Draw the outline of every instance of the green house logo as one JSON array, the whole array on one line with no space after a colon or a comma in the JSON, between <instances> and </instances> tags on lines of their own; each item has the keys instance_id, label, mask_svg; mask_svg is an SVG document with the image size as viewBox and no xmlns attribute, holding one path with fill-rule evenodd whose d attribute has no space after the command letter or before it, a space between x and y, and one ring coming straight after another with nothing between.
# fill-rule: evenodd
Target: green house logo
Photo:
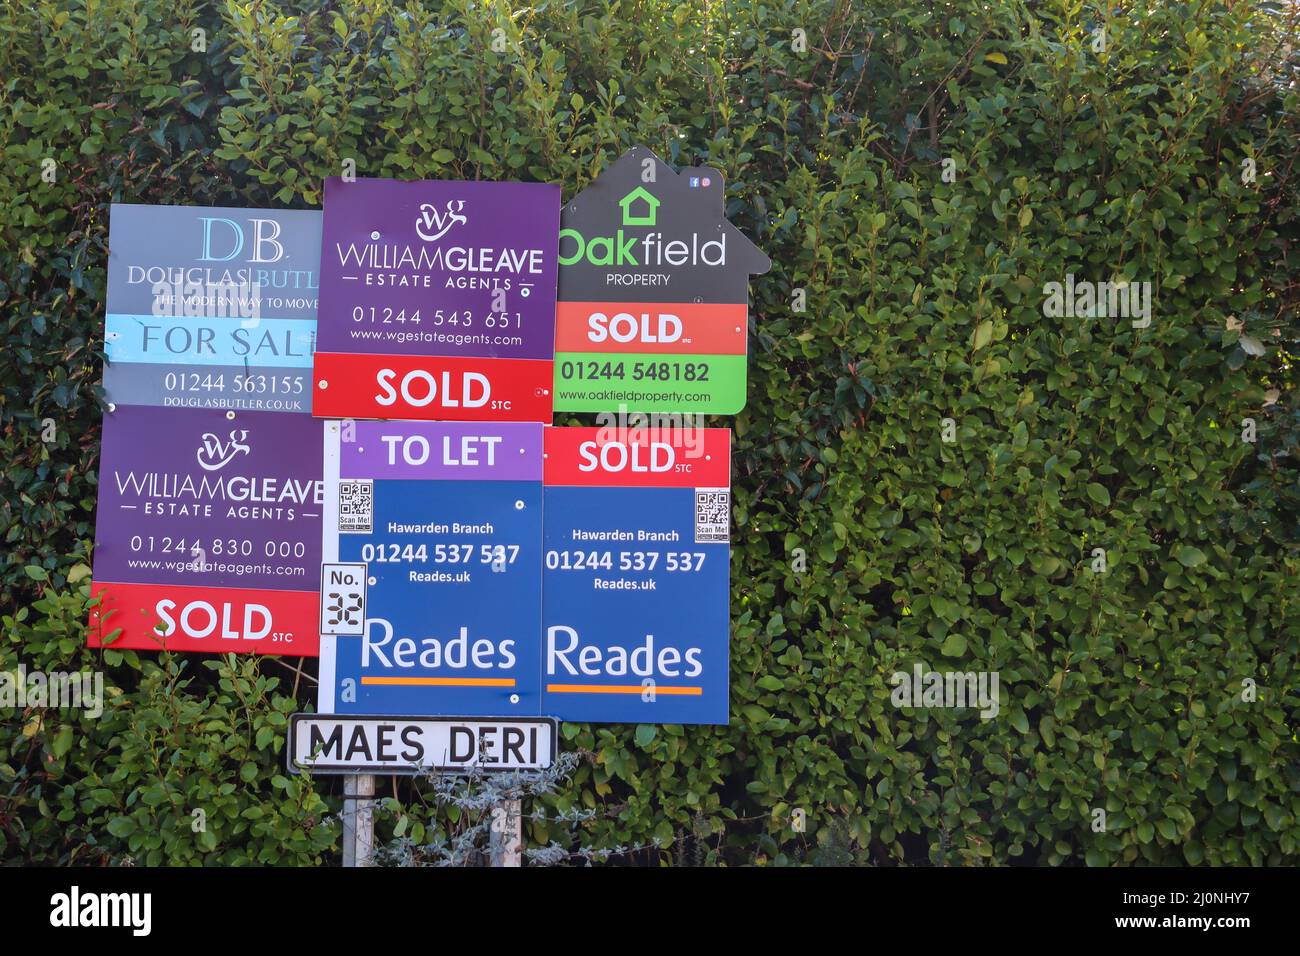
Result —
<instances>
[{"instance_id":1,"label":"green house logo","mask_svg":"<svg viewBox=\"0 0 1300 956\"><path fill-rule=\"evenodd\" d=\"M638 186L618 201L622 211L622 226L648 226L652 227L656 225L657 208L660 204L660 200L643 188ZM634 204L638 202L645 202L644 213L639 215L634 214Z\"/></svg>"}]
</instances>

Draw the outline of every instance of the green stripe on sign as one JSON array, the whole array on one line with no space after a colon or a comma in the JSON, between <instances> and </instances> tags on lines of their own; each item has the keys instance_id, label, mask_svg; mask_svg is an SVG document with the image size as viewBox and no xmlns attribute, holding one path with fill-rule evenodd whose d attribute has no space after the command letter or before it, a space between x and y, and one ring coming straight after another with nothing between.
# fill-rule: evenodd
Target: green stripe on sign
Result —
<instances>
[{"instance_id":1,"label":"green stripe on sign","mask_svg":"<svg viewBox=\"0 0 1300 956\"><path fill-rule=\"evenodd\" d=\"M554 406L555 411L611 411L623 404L629 411L677 413L738 414L744 407L746 399L746 355L690 355L582 353L562 352L555 355Z\"/></svg>"}]
</instances>

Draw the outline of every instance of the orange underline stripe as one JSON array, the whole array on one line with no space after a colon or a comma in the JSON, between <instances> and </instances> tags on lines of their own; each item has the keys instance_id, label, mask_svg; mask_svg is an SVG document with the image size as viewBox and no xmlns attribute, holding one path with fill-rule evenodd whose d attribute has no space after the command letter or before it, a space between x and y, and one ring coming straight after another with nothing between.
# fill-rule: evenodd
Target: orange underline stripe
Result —
<instances>
[{"instance_id":1,"label":"orange underline stripe","mask_svg":"<svg viewBox=\"0 0 1300 956\"><path fill-rule=\"evenodd\" d=\"M649 689L656 695L671 695L702 696L702 687L684 686L659 686L648 688L638 685L593 685L571 684L547 684L547 692L552 693L628 694L640 694Z\"/></svg>"},{"instance_id":2,"label":"orange underline stripe","mask_svg":"<svg viewBox=\"0 0 1300 956\"><path fill-rule=\"evenodd\" d=\"M440 677L369 677L363 676L360 681L364 685L430 686L514 687L516 683L515 679L505 678L462 678Z\"/></svg>"}]
</instances>

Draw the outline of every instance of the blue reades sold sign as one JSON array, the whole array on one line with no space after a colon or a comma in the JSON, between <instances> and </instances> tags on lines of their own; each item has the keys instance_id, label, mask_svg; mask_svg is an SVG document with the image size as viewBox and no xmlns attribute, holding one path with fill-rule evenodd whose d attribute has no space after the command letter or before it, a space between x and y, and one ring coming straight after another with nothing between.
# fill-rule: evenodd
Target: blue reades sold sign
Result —
<instances>
[{"instance_id":1,"label":"blue reades sold sign","mask_svg":"<svg viewBox=\"0 0 1300 956\"><path fill-rule=\"evenodd\" d=\"M326 431L326 572L322 585L322 609L325 626L338 626L337 636L323 637L320 704L322 713L372 715L535 715L541 712L539 675L542 493L541 424L369 422L331 422ZM347 576L330 572L331 561L341 568L364 566L367 587L347 590L336 584ZM364 592L354 634L346 632L342 621Z\"/></svg>"},{"instance_id":2,"label":"blue reades sold sign","mask_svg":"<svg viewBox=\"0 0 1300 956\"><path fill-rule=\"evenodd\" d=\"M724 724L728 722L730 434L726 429L669 429L605 435L603 429L553 428L546 431L545 450L542 713L577 722Z\"/></svg>"}]
</instances>

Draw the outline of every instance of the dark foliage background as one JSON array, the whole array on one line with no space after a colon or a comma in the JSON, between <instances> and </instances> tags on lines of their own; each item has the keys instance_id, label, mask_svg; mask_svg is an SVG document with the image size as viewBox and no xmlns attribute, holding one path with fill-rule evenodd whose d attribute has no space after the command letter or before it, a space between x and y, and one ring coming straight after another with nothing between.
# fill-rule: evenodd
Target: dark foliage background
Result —
<instances>
[{"instance_id":1,"label":"dark foliage background","mask_svg":"<svg viewBox=\"0 0 1300 956\"><path fill-rule=\"evenodd\" d=\"M1296 390L1298 23L1279 3L783 0L574 0L510 5L502 0L235 2L35 0L0 8L0 461L0 669L103 668L110 696L103 717L43 709L0 710L0 858L6 862L159 863L336 862L338 780L289 779L281 772L285 714L311 706L313 665L83 649L94 517L109 202L310 207L349 157L363 176L548 180L571 196L627 147L643 142L677 165L705 162L728 174L728 215L773 258L773 271L752 284L750 406L736 419L731 726L724 728L564 726L565 747L590 754L549 807L595 811L577 824L530 823L529 842L637 849L612 857L620 862L1294 864L1300 854L1297 694L1300 395ZM938 669L998 671L1002 713L894 708L888 675L919 662ZM1071 274L1095 281L1151 281L1153 322L1045 317L1042 288ZM458 825L420 786L382 781L381 838L435 844ZM1096 547L1107 550L1107 573L1091 571ZM793 810L807 813L807 833L792 831Z\"/></svg>"}]
</instances>

